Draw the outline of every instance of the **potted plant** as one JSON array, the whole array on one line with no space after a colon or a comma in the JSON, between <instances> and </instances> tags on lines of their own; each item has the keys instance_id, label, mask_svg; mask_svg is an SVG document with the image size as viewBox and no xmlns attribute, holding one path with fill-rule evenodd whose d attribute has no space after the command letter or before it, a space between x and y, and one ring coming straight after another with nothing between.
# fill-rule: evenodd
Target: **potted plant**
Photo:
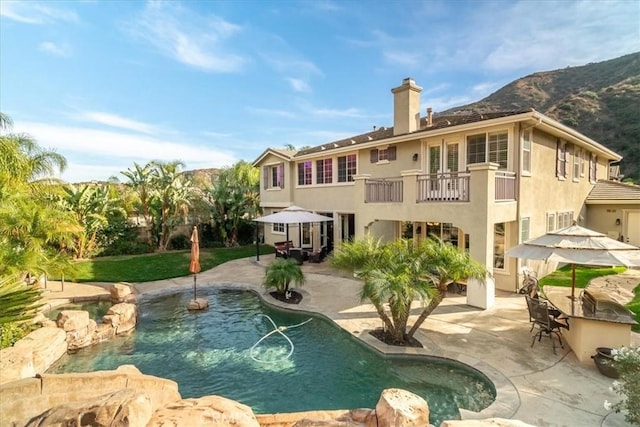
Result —
<instances>
[{"instance_id":1,"label":"potted plant","mask_svg":"<svg viewBox=\"0 0 640 427\"><path fill-rule=\"evenodd\" d=\"M608 377L616 379L619 378L619 374L616 368L616 363L613 354L612 355L614 349L605 347L598 347L596 350L596 354L591 357L600 373Z\"/></svg>"},{"instance_id":2,"label":"potted plant","mask_svg":"<svg viewBox=\"0 0 640 427\"><path fill-rule=\"evenodd\" d=\"M303 298L300 294L294 291L290 291L289 287L292 282L296 285L301 286L305 283L305 278L300 266L292 260L280 258L276 258L267 266L263 282L263 286L267 289L275 288L271 295L278 300L290 303L298 303Z\"/></svg>"}]
</instances>

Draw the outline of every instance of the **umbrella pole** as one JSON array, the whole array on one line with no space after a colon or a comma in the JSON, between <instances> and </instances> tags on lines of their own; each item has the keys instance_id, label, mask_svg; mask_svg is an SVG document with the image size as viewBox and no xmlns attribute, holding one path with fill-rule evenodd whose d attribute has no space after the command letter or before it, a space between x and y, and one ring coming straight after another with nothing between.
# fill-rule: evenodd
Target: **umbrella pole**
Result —
<instances>
[{"instance_id":1,"label":"umbrella pole","mask_svg":"<svg viewBox=\"0 0 640 427\"><path fill-rule=\"evenodd\" d=\"M572 263L572 280L571 299L574 300L575 300L575 263Z\"/></svg>"},{"instance_id":2,"label":"umbrella pole","mask_svg":"<svg viewBox=\"0 0 640 427\"><path fill-rule=\"evenodd\" d=\"M198 299L196 297L196 275L195 272L193 277L194 279L194 300Z\"/></svg>"},{"instance_id":3,"label":"umbrella pole","mask_svg":"<svg viewBox=\"0 0 640 427\"><path fill-rule=\"evenodd\" d=\"M258 261L260 260L259 243L259 225L256 221L256 260Z\"/></svg>"}]
</instances>

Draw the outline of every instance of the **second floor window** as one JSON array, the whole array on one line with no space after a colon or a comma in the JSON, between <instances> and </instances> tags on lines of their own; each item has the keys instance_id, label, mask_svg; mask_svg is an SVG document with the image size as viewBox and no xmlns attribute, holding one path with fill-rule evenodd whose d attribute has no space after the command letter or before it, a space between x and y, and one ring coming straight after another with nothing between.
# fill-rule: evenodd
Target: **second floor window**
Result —
<instances>
[{"instance_id":1,"label":"second floor window","mask_svg":"<svg viewBox=\"0 0 640 427\"><path fill-rule=\"evenodd\" d=\"M278 163L280 164L265 166L263 168L263 185L264 189L277 188L284 188L284 163Z\"/></svg>"},{"instance_id":2,"label":"second floor window","mask_svg":"<svg viewBox=\"0 0 640 427\"><path fill-rule=\"evenodd\" d=\"M332 172L333 174L332 165L332 158L316 160L316 184L328 184L332 183Z\"/></svg>"},{"instance_id":3,"label":"second floor window","mask_svg":"<svg viewBox=\"0 0 640 427\"><path fill-rule=\"evenodd\" d=\"M579 179L580 175L580 167L581 151L575 146L574 145L573 162L573 179L577 181Z\"/></svg>"},{"instance_id":4,"label":"second floor window","mask_svg":"<svg viewBox=\"0 0 640 427\"><path fill-rule=\"evenodd\" d=\"M506 170L508 165L508 132L495 132L497 133L480 134L467 137L467 164L483 163L488 162L498 163L501 170Z\"/></svg>"},{"instance_id":5,"label":"second floor window","mask_svg":"<svg viewBox=\"0 0 640 427\"><path fill-rule=\"evenodd\" d=\"M312 161L305 161L298 163L298 185L312 185Z\"/></svg>"},{"instance_id":6,"label":"second floor window","mask_svg":"<svg viewBox=\"0 0 640 427\"><path fill-rule=\"evenodd\" d=\"M556 170L556 176L560 178L567 178L567 151L566 142L559 140L557 141Z\"/></svg>"},{"instance_id":7,"label":"second floor window","mask_svg":"<svg viewBox=\"0 0 640 427\"><path fill-rule=\"evenodd\" d=\"M352 182L356 173L356 154L350 154L350 155L338 157L338 182Z\"/></svg>"},{"instance_id":8,"label":"second floor window","mask_svg":"<svg viewBox=\"0 0 640 427\"><path fill-rule=\"evenodd\" d=\"M392 146L382 149L375 149L370 151L370 159L371 163L375 163L383 161L392 161L396 160L396 146Z\"/></svg>"}]
</instances>

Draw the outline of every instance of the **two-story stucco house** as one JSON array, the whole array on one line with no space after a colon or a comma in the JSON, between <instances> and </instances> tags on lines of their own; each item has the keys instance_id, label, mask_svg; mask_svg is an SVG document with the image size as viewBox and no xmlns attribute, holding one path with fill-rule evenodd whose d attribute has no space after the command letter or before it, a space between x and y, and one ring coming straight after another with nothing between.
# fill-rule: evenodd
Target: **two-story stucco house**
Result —
<instances>
[{"instance_id":1,"label":"two-story stucco house","mask_svg":"<svg viewBox=\"0 0 640 427\"><path fill-rule=\"evenodd\" d=\"M519 288L521 260L504 256L508 248L549 231L570 225L574 219L584 225L586 199L598 179L607 179L610 163L622 159L619 155L584 135L534 110L465 114L449 116L434 115L429 107L424 118L420 116L421 90L410 77L393 90L393 128L377 128L370 132L296 152L268 148L253 164L261 170L261 204L265 214L274 213L288 206L297 205L333 218L333 222L296 227L290 234L293 245L307 248L332 247L347 239L362 237L367 233L387 239L395 239L409 232L411 237L419 239L433 234L470 252L473 258L486 265L491 273L486 284L468 283L468 304L485 308L492 305L495 289L515 291ZM286 239L284 224L265 224L264 237L267 244Z\"/></svg>"}]
</instances>

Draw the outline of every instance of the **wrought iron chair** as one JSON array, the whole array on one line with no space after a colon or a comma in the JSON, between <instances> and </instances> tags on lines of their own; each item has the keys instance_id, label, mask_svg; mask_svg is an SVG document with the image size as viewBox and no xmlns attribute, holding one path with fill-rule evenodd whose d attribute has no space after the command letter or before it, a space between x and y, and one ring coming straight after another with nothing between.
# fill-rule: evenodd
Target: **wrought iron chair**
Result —
<instances>
[{"instance_id":1,"label":"wrought iron chair","mask_svg":"<svg viewBox=\"0 0 640 427\"><path fill-rule=\"evenodd\" d=\"M567 325L564 324L555 320L549 309L549 307L546 301L540 299L532 298L527 295L525 297L529 313L530 321L532 325L530 332L537 326L538 330L533 336L531 347L535 344L536 337L540 343L543 333L547 335L551 340L554 355L556 352L555 342L553 339L553 334L556 335L560 344L561 348L564 348L561 336L562 335L561 328L567 328Z\"/></svg>"}]
</instances>

